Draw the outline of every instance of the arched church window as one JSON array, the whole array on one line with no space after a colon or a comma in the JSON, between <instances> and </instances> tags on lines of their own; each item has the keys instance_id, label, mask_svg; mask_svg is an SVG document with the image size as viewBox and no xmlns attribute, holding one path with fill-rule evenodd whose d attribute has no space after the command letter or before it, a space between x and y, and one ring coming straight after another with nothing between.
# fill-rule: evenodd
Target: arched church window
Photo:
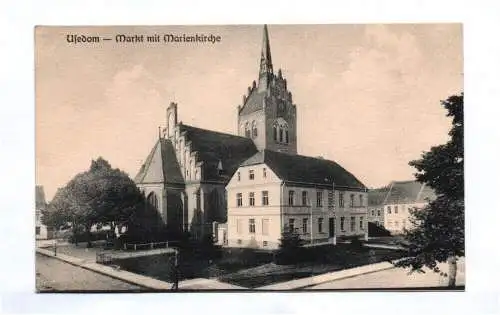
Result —
<instances>
[{"instance_id":1,"label":"arched church window","mask_svg":"<svg viewBox=\"0 0 500 315\"><path fill-rule=\"evenodd\" d=\"M153 192L151 192L147 197L147 202L149 206L156 210L158 210L158 199L155 193Z\"/></svg>"},{"instance_id":2,"label":"arched church window","mask_svg":"<svg viewBox=\"0 0 500 315\"><path fill-rule=\"evenodd\" d=\"M257 137L257 126L255 121L253 121L252 124L252 136L253 138Z\"/></svg>"},{"instance_id":3,"label":"arched church window","mask_svg":"<svg viewBox=\"0 0 500 315\"><path fill-rule=\"evenodd\" d=\"M245 137L246 137L250 138L250 130L248 122L246 123L245 124Z\"/></svg>"}]
</instances>

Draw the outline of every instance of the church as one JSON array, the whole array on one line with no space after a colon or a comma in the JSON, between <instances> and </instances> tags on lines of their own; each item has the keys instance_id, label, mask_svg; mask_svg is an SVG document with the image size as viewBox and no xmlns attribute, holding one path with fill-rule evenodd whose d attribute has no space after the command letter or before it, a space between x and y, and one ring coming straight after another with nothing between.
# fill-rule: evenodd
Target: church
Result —
<instances>
[{"instance_id":1,"label":"church","mask_svg":"<svg viewBox=\"0 0 500 315\"><path fill-rule=\"evenodd\" d=\"M144 162L134 180L146 197L149 203L157 209L168 228L174 231L189 231L196 237L211 234L223 245L240 247L245 246L276 248L281 231L286 227L299 231L302 237L314 244L336 240L339 235L366 236L367 200L367 189L355 176L333 161L299 155L297 151L297 109L280 68L276 73L273 68L268 29L264 26L258 79L252 82L237 109L238 130L235 135L208 130L184 124L179 121L177 103L171 103L166 110L166 127ZM344 204L344 197L350 202Z\"/></svg>"}]
</instances>

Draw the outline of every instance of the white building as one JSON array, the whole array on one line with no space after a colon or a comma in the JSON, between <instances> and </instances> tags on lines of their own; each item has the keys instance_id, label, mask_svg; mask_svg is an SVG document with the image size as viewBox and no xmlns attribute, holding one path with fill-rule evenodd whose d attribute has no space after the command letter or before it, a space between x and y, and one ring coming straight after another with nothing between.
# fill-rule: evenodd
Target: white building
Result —
<instances>
[{"instance_id":1,"label":"white building","mask_svg":"<svg viewBox=\"0 0 500 315\"><path fill-rule=\"evenodd\" d=\"M405 228L409 230L412 226L410 220L410 213L409 209L413 208L418 209L425 207L428 203L436 198L434 191L427 185L414 181L393 181L390 185L389 190L383 204L384 212L384 227L393 234L401 234Z\"/></svg>"},{"instance_id":2,"label":"white building","mask_svg":"<svg viewBox=\"0 0 500 315\"><path fill-rule=\"evenodd\" d=\"M43 186L36 186L35 189L35 235L36 239L44 239L51 238L52 234L46 226L42 224L42 210L44 210L47 205L44 192Z\"/></svg>"},{"instance_id":3,"label":"white building","mask_svg":"<svg viewBox=\"0 0 500 315\"><path fill-rule=\"evenodd\" d=\"M307 244L333 243L348 236L367 237L367 191L365 186L351 174L336 163L328 160L267 150L262 150L242 163L226 187L228 202L228 217L227 224L218 235L219 242L230 247L245 247L275 249L279 246L282 233L287 227L295 230Z\"/></svg>"}]
</instances>

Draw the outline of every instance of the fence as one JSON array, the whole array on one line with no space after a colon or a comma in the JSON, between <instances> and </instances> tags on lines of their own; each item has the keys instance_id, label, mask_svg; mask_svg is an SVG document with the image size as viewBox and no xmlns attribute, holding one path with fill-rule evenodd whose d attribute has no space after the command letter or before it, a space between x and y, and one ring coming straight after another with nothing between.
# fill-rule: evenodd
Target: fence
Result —
<instances>
[{"instance_id":1,"label":"fence","mask_svg":"<svg viewBox=\"0 0 500 315\"><path fill-rule=\"evenodd\" d=\"M96 253L96 263L105 264L109 264L112 262L112 258L111 254L107 253Z\"/></svg>"},{"instance_id":2,"label":"fence","mask_svg":"<svg viewBox=\"0 0 500 315\"><path fill-rule=\"evenodd\" d=\"M144 243L134 244L124 243L123 245L123 249L126 250L130 249L131 250L145 249L164 248L168 248L169 242L155 242L153 243Z\"/></svg>"}]
</instances>

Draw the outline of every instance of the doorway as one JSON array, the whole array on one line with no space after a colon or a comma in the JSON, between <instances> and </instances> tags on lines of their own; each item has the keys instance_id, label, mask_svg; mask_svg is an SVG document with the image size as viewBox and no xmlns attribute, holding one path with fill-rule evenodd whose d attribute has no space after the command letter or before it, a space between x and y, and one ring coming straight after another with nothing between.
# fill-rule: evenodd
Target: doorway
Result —
<instances>
[{"instance_id":1,"label":"doorway","mask_svg":"<svg viewBox=\"0 0 500 315\"><path fill-rule=\"evenodd\" d=\"M335 236L335 218L329 218L329 238L331 238Z\"/></svg>"}]
</instances>

